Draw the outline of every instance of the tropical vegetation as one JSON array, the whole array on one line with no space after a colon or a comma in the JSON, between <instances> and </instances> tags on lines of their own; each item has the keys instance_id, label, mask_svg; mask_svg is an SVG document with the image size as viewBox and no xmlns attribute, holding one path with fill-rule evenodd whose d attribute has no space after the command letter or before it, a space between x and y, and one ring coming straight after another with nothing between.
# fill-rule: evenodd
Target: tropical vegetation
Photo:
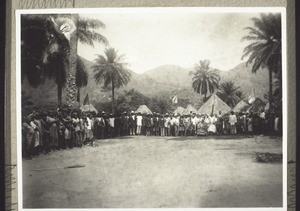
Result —
<instances>
[{"instance_id":1,"label":"tropical vegetation","mask_svg":"<svg viewBox=\"0 0 300 211\"><path fill-rule=\"evenodd\" d=\"M220 77L216 69L210 69L209 67L210 61L208 60L204 60L194 65L194 71L191 71L189 75L193 75L192 81L192 86L195 92L200 93L198 94L204 95L204 97L203 101L207 101L207 94L211 94L218 88L219 80L220 82Z\"/></svg>"},{"instance_id":2,"label":"tropical vegetation","mask_svg":"<svg viewBox=\"0 0 300 211\"><path fill-rule=\"evenodd\" d=\"M106 55L97 55L97 58L95 59L95 63L92 67L93 70L95 74L94 73L94 78L97 84L103 84L103 87L107 87L111 86L112 97L111 108L111 109L114 114L115 109L114 104L115 106L115 89L123 86L129 83L131 75L131 73L125 68L127 64L123 62L124 56L125 55L118 55L118 51L113 48L107 48L104 53Z\"/></svg>"},{"instance_id":3,"label":"tropical vegetation","mask_svg":"<svg viewBox=\"0 0 300 211\"><path fill-rule=\"evenodd\" d=\"M102 35L95 30L97 29L106 27L99 19L82 18L77 14L71 14L69 15L58 15L56 18L50 17L53 23L56 30L57 31L65 36L65 37L69 42L69 54L67 55L68 61L67 81L66 86L67 96L66 100L69 107L74 107L75 105L76 99L78 95L78 87L76 84L77 57L77 49L78 41L91 46L94 46L94 42L99 42L107 45L108 43L107 39Z\"/></svg>"},{"instance_id":4,"label":"tropical vegetation","mask_svg":"<svg viewBox=\"0 0 300 211\"><path fill-rule=\"evenodd\" d=\"M245 29L249 31L248 35L244 36L241 40L246 40L252 42L244 48L242 59L247 57L247 64L252 64L252 72L255 73L261 68L267 68L269 72L269 100L270 110L273 106L273 73L278 76L281 82L282 68L282 57L281 26L281 13L270 13L268 14L261 14L259 18L252 18L254 26L245 28Z\"/></svg>"},{"instance_id":5,"label":"tropical vegetation","mask_svg":"<svg viewBox=\"0 0 300 211\"><path fill-rule=\"evenodd\" d=\"M87 72L85 67L79 56L77 54L77 44L78 40L83 43L94 47L94 41L109 44L106 38L95 30L100 28L104 28L105 26L101 21L96 19L82 18L75 14L71 15L23 15L21 19L22 23L21 36L21 50L22 82L26 76L30 85L35 88L44 83L47 78L54 79L57 85L58 105L60 106L62 102L62 91L63 87L67 86L67 97L66 101L69 106L73 105L76 99L80 101L80 88L86 86L88 81ZM32 39L32 37L39 37L39 39Z\"/></svg>"},{"instance_id":6,"label":"tropical vegetation","mask_svg":"<svg viewBox=\"0 0 300 211\"><path fill-rule=\"evenodd\" d=\"M224 101L229 107L234 108L235 105L241 100L245 98L245 94L240 90L240 86L235 86L234 82L230 81L226 82L223 82L219 87L219 89L217 93L216 93L218 97Z\"/></svg>"}]
</instances>

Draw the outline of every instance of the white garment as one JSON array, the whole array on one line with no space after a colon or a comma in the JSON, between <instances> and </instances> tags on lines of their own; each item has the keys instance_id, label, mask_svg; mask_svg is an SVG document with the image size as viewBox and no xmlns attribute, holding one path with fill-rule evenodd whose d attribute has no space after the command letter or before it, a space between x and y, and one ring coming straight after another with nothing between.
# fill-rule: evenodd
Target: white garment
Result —
<instances>
[{"instance_id":1,"label":"white garment","mask_svg":"<svg viewBox=\"0 0 300 211\"><path fill-rule=\"evenodd\" d=\"M237 122L237 118L235 114L231 115L229 115L229 121L230 125L235 125Z\"/></svg>"},{"instance_id":2,"label":"white garment","mask_svg":"<svg viewBox=\"0 0 300 211\"><path fill-rule=\"evenodd\" d=\"M174 120L175 125L179 126L180 121L179 117L176 117Z\"/></svg>"},{"instance_id":3,"label":"white garment","mask_svg":"<svg viewBox=\"0 0 300 211\"><path fill-rule=\"evenodd\" d=\"M206 117L204 121L206 124L210 124L210 118L208 117Z\"/></svg>"},{"instance_id":4,"label":"white garment","mask_svg":"<svg viewBox=\"0 0 300 211\"><path fill-rule=\"evenodd\" d=\"M274 131L278 132L279 131L278 124L279 118L277 117L275 118Z\"/></svg>"},{"instance_id":5,"label":"white garment","mask_svg":"<svg viewBox=\"0 0 300 211\"><path fill-rule=\"evenodd\" d=\"M207 132L211 132L216 133L216 125L215 124L217 120L217 118L213 116L214 117L210 117L208 118L210 123L210 124L207 130L209 131Z\"/></svg>"},{"instance_id":6,"label":"white garment","mask_svg":"<svg viewBox=\"0 0 300 211\"><path fill-rule=\"evenodd\" d=\"M192 124L196 126L199 121L199 118L195 117L194 116L191 120Z\"/></svg>"},{"instance_id":7,"label":"white garment","mask_svg":"<svg viewBox=\"0 0 300 211\"><path fill-rule=\"evenodd\" d=\"M139 116L136 117L137 121L137 126L142 126L142 118L143 120L142 116L137 115Z\"/></svg>"},{"instance_id":8,"label":"white garment","mask_svg":"<svg viewBox=\"0 0 300 211\"><path fill-rule=\"evenodd\" d=\"M91 119L87 117L86 129L91 130L92 128L92 120Z\"/></svg>"},{"instance_id":9,"label":"white garment","mask_svg":"<svg viewBox=\"0 0 300 211\"><path fill-rule=\"evenodd\" d=\"M169 125L171 120L168 116L166 119L165 117L164 126L165 127L167 127L165 128L169 127Z\"/></svg>"},{"instance_id":10,"label":"white garment","mask_svg":"<svg viewBox=\"0 0 300 211\"><path fill-rule=\"evenodd\" d=\"M263 112L260 114L260 118L265 119L265 112Z\"/></svg>"},{"instance_id":11,"label":"white garment","mask_svg":"<svg viewBox=\"0 0 300 211\"><path fill-rule=\"evenodd\" d=\"M31 120L30 125L34 130L37 128L36 124L32 121Z\"/></svg>"},{"instance_id":12,"label":"white garment","mask_svg":"<svg viewBox=\"0 0 300 211\"><path fill-rule=\"evenodd\" d=\"M110 118L109 119L109 125L110 127L114 127L115 120L116 119L112 117Z\"/></svg>"}]
</instances>

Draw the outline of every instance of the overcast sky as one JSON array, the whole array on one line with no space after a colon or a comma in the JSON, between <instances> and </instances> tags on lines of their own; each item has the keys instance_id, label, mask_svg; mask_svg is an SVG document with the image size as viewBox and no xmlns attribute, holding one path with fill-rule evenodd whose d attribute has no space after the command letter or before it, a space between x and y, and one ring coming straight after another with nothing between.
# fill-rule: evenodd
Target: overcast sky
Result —
<instances>
[{"instance_id":1,"label":"overcast sky","mask_svg":"<svg viewBox=\"0 0 300 211\"><path fill-rule=\"evenodd\" d=\"M130 64L129 68L137 73L141 73L159 66L167 64L179 65L183 67L191 67L200 60L209 59L211 62L210 66L222 70L229 70L242 62L241 58L244 47L249 43L246 41L241 43L241 38L247 34L245 27L252 26L251 17L259 17L259 14L247 13L207 13L167 12L156 12L156 10L144 12L126 12L80 15L99 19L107 26L99 31L108 39L110 46L117 49L120 54L125 54L125 62ZM79 55L91 61L95 59L95 54L103 54L104 50L104 46L100 44L95 45L95 48L90 47L79 43L78 50Z\"/></svg>"}]
</instances>

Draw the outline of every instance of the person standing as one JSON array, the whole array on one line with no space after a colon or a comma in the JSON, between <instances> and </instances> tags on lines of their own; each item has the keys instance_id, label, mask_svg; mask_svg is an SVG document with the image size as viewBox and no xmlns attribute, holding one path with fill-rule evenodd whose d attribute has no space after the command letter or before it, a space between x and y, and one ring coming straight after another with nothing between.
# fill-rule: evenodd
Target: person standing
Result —
<instances>
[{"instance_id":1,"label":"person standing","mask_svg":"<svg viewBox=\"0 0 300 211\"><path fill-rule=\"evenodd\" d=\"M151 135L152 127L151 123L152 125L150 113L149 113L145 116L144 121L144 122L146 130L146 136L150 136Z\"/></svg>"},{"instance_id":2,"label":"person standing","mask_svg":"<svg viewBox=\"0 0 300 211\"><path fill-rule=\"evenodd\" d=\"M41 117L39 113L38 113L34 115L33 118L34 120L33 121L36 126L36 130L38 131L38 140L39 138L38 143L39 141L38 150L40 152L42 152L43 148L43 129L42 124Z\"/></svg>"},{"instance_id":3,"label":"person standing","mask_svg":"<svg viewBox=\"0 0 300 211\"><path fill-rule=\"evenodd\" d=\"M160 117L159 119L159 114L157 113L155 113L153 118L154 124L154 134L155 136L159 136L160 132L159 121Z\"/></svg>"},{"instance_id":4,"label":"person standing","mask_svg":"<svg viewBox=\"0 0 300 211\"><path fill-rule=\"evenodd\" d=\"M24 151L23 152L23 156L28 158L30 159L34 156L35 132L34 128L32 127L30 123L31 121L31 117L30 115L26 117L25 118L22 124L22 130L24 139L22 139L23 143L22 142L22 147Z\"/></svg>"},{"instance_id":5,"label":"person standing","mask_svg":"<svg viewBox=\"0 0 300 211\"><path fill-rule=\"evenodd\" d=\"M190 133L192 136L196 135L197 127L198 119L195 113L194 113L191 119L190 132Z\"/></svg>"},{"instance_id":6,"label":"person standing","mask_svg":"<svg viewBox=\"0 0 300 211\"><path fill-rule=\"evenodd\" d=\"M160 136L165 136L165 130L164 121L164 117L165 116L161 115L159 117L158 123L159 122Z\"/></svg>"},{"instance_id":7,"label":"person standing","mask_svg":"<svg viewBox=\"0 0 300 211\"><path fill-rule=\"evenodd\" d=\"M207 128L208 134L215 134L217 132L216 127L217 118L212 114L210 114L212 115L208 117L209 121L208 130Z\"/></svg>"},{"instance_id":8,"label":"person standing","mask_svg":"<svg viewBox=\"0 0 300 211\"><path fill-rule=\"evenodd\" d=\"M180 117L178 114L175 114L174 119L174 135L177 136L179 135L179 129L180 119L179 121Z\"/></svg>"},{"instance_id":9,"label":"person standing","mask_svg":"<svg viewBox=\"0 0 300 211\"><path fill-rule=\"evenodd\" d=\"M108 120L109 124L109 137L111 138L115 136L115 116L111 113Z\"/></svg>"},{"instance_id":10,"label":"person standing","mask_svg":"<svg viewBox=\"0 0 300 211\"><path fill-rule=\"evenodd\" d=\"M184 118L183 115L180 115L179 118L179 127L178 131L179 129L178 134L180 136L184 136L185 130L184 122Z\"/></svg>"},{"instance_id":11,"label":"person standing","mask_svg":"<svg viewBox=\"0 0 300 211\"><path fill-rule=\"evenodd\" d=\"M247 120L247 130L249 134L253 135L253 116L252 111L249 115L248 113Z\"/></svg>"},{"instance_id":12,"label":"person standing","mask_svg":"<svg viewBox=\"0 0 300 211\"><path fill-rule=\"evenodd\" d=\"M131 111L131 114L129 118L129 123L130 135L136 135L136 123L137 125L136 120L136 116L134 112L135 111Z\"/></svg>"},{"instance_id":13,"label":"person standing","mask_svg":"<svg viewBox=\"0 0 300 211\"><path fill-rule=\"evenodd\" d=\"M260 125L261 129L260 127L262 133L264 134L268 131L267 130L266 124L267 126L266 118L266 114L263 108L262 108L259 116L260 118Z\"/></svg>"},{"instance_id":14,"label":"person standing","mask_svg":"<svg viewBox=\"0 0 300 211\"><path fill-rule=\"evenodd\" d=\"M217 119L216 124L217 134L219 135L223 134L223 124L224 126L223 120L224 122L222 115L220 110L219 115L216 116Z\"/></svg>"},{"instance_id":15,"label":"person standing","mask_svg":"<svg viewBox=\"0 0 300 211\"><path fill-rule=\"evenodd\" d=\"M231 110L229 117L230 131L231 134L236 134L237 132L236 133L236 128L237 118L234 112L232 111Z\"/></svg>"},{"instance_id":16,"label":"person standing","mask_svg":"<svg viewBox=\"0 0 300 211\"><path fill-rule=\"evenodd\" d=\"M80 147L80 135L81 137L80 132L81 134L80 127L80 121L77 115L77 113L74 113L73 116L72 120L73 126L73 145L76 149L76 147Z\"/></svg>"},{"instance_id":17,"label":"person standing","mask_svg":"<svg viewBox=\"0 0 300 211\"><path fill-rule=\"evenodd\" d=\"M94 146L94 138L92 128L93 130L93 125L92 116L90 114L86 117L85 126L85 134L86 142L89 143L89 141L91 145Z\"/></svg>"},{"instance_id":18,"label":"person standing","mask_svg":"<svg viewBox=\"0 0 300 211\"><path fill-rule=\"evenodd\" d=\"M184 122L183 121L184 127L184 136L187 136L188 134L188 133L190 126L191 122L191 118L187 115L185 115L183 116Z\"/></svg>"},{"instance_id":19,"label":"person standing","mask_svg":"<svg viewBox=\"0 0 300 211\"><path fill-rule=\"evenodd\" d=\"M166 115L164 123L165 129L165 134L166 136L170 136L171 135L170 131L171 127L171 119L168 114L167 112Z\"/></svg>"},{"instance_id":20,"label":"person standing","mask_svg":"<svg viewBox=\"0 0 300 211\"><path fill-rule=\"evenodd\" d=\"M140 112L139 111L136 117L136 122L137 126L136 133L137 135L141 135L142 130L142 126L143 118Z\"/></svg>"}]
</instances>

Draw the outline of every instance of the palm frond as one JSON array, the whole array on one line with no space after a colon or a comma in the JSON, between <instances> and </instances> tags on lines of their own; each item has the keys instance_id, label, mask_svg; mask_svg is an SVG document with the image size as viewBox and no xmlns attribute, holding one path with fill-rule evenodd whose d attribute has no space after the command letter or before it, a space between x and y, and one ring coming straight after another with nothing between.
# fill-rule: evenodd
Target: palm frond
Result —
<instances>
[{"instance_id":1,"label":"palm frond","mask_svg":"<svg viewBox=\"0 0 300 211\"><path fill-rule=\"evenodd\" d=\"M95 19L83 17L79 17L78 24L78 28L81 30L88 30L93 29L93 30L101 28L105 29L106 27L104 23L98 19Z\"/></svg>"}]
</instances>

